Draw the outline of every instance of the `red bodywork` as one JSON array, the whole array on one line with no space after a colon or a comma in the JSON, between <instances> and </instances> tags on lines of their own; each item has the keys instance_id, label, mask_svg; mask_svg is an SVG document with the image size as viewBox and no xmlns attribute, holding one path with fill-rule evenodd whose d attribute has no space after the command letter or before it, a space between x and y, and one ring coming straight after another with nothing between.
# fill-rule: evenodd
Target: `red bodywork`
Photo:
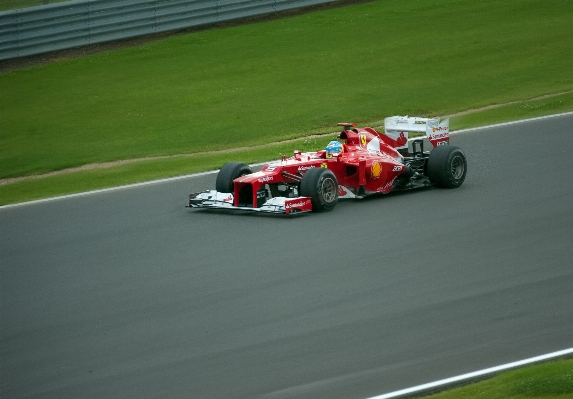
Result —
<instances>
[{"instance_id":1,"label":"red bodywork","mask_svg":"<svg viewBox=\"0 0 573 399\"><path fill-rule=\"evenodd\" d=\"M318 200L314 197L319 191L309 194L309 183L317 176L335 175L329 180L336 179L328 193L330 204L338 198L361 198L367 195L428 186L432 183L425 175L425 166L429 153L424 153L422 140L413 140L413 153L408 153L408 144L407 131L430 132L430 141L433 146L448 144L449 136L449 128L446 121L443 133L439 120L430 120L421 118L394 117L386 119L392 124L388 135L383 134L370 127L356 128L354 124L340 123L345 129L337 136L342 145L342 151L334 157L329 157L326 150L304 153L296 150L292 157L283 156L281 160L267 164L261 171L242 175L237 172L236 176L241 176L230 180L233 191L229 193L226 185L219 186L225 193L215 190L190 195L189 206L249 210L265 212L284 213L305 212L313 210ZM234 175L236 167L245 167L250 171L247 165L230 162L223 176ZM304 174L315 168L328 168L332 173L320 173L314 172L303 179ZM301 194L301 186L307 195ZM336 185L339 191L336 197Z\"/></svg>"},{"instance_id":2,"label":"red bodywork","mask_svg":"<svg viewBox=\"0 0 573 399\"><path fill-rule=\"evenodd\" d=\"M335 174L339 185L339 198L361 196L378 192L383 193L391 192L395 179L405 171L406 167L401 161L402 155L392 147L393 140L371 128L362 128L358 129L345 130L338 136L343 143L343 152L334 158L328 159L324 150L313 153L305 153L295 152L294 156L265 166L262 171L241 177L234 181L234 206L239 206L240 193L244 186L250 185L253 204L257 204L257 193L260 187L266 184L281 183L297 183L306 171L312 168L328 168ZM350 188L351 193L347 192Z\"/></svg>"}]
</instances>

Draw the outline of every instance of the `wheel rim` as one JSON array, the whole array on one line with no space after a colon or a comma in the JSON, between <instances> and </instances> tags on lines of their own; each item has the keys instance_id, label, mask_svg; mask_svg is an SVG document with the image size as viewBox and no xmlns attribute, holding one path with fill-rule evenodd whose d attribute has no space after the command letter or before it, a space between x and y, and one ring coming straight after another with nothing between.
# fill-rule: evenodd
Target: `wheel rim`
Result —
<instances>
[{"instance_id":1,"label":"wheel rim","mask_svg":"<svg viewBox=\"0 0 573 399\"><path fill-rule=\"evenodd\" d=\"M455 156L451 163L451 174L454 179L459 179L463 176L465 168L465 166L463 160L461 156Z\"/></svg>"},{"instance_id":2,"label":"wheel rim","mask_svg":"<svg viewBox=\"0 0 573 399\"><path fill-rule=\"evenodd\" d=\"M322 193L322 196L325 202L328 203L333 202L336 198L336 196L337 190L335 182L330 178L326 178L322 183L321 189Z\"/></svg>"}]
</instances>

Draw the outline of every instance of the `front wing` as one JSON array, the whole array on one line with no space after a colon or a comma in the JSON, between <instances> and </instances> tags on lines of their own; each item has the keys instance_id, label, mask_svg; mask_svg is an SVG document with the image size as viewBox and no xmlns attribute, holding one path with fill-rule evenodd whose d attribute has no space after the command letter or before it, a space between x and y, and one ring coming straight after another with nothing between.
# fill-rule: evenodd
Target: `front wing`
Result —
<instances>
[{"instance_id":1,"label":"front wing","mask_svg":"<svg viewBox=\"0 0 573 399\"><path fill-rule=\"evenodd\" d=\"M194 208L204 208L227 209L284 214L290 214L313 211L310 197L298 197L294 198L278 197L274 197L269 199L259 207L243 206L235 206L233 193L222 193L215 190L210 190L199 193L193 193L189 195L189 202L187 207Z\"/></svg>"}]
</instances>

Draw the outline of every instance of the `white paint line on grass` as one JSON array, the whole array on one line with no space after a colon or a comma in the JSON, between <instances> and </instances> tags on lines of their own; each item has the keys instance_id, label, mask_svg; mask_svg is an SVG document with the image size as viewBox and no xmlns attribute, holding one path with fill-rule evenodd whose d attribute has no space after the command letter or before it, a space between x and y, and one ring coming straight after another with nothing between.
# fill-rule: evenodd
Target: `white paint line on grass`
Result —
<instances>
[{"instance_id":1,"label":"white paint line on grass","mask_svg":"<svg viewBox=\"0 0 573 399\"><path fill-rule=\"evenodd\" d=\"M387 399L394 398L410 394L420 393L420 392L440 387L444 387L448 385L477 378L488 375L539 362L565 356L573 353L573 348L567 349L547 354L527 359L506 364L449 378L397 391L369 398L367 399Z\"/></svg>"},{"instance_id":2,"label":"white paint line on grass","mask_svg":"<svg viewBox=\"0 0 573 399\"><path fill-rule=\"evenodd\" d=\"M29 201L25 202L0 206L0 210L14 207L30 205L64 199L79 197L89 195L124 189L156 184L212 174L217 172L216 170L214 171L210 171L185 175L169 178L159 179L145 182L95 190L79 193ZM522 123L569 115L573 115L573 112L567 112L558 114L544 116L503 123L479 127L464 129L450 132L452 135L486 129L505 126ZM250 165L253 166L258 166L263 165L267 162L263 163Z\"/></svg>"}]
</instances>

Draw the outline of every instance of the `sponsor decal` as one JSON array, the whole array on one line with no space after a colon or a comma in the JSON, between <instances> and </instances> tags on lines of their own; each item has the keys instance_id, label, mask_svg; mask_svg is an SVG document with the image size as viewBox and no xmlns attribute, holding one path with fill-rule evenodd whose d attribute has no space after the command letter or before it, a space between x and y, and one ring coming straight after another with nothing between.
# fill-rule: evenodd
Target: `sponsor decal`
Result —
<instances>
[{"instance_id":1,"label":"sponsor decal","mask_svg":"<svg viewBox=\"0 0 573 399\"><path fill-rule=\"evenodd\" d=\"M404 166L398 165L393 167L393 172L397 172L402 171L403 167Z\"/></svg>"},{"instance_id":2,"label":"sponsor decal","mask_svg":"<svg viewBox=\"0 0 573 399\"><path fill-rule=\"evenodd\" d=\"M315 167L314 165L309 165L311 166L299 166L298 168L298 172L306 171L312 169L316 168Z\"/></svg>"},{"instance_id":3,"label":"sponsor decal","mask_svg":"<svg viewBox=\"0 0 573 399\"><path fill-rule=\"evenodd\" d=\"M449 127L447 126L440 126L436 127L432 127L432 132L435 133L436 131L440 132L445 131L449 131Z\"/></svg>"},{"instance_id":4,"label":"sponsor decal","mask_svg":"<svg viewBox=\"0 0 573 399\"><path fill-rule=\"evenodd\" d=\"M367 141L367 137L365 133L360 133L359 136L361 146L366 146Z\"/></svg>"},{"instance_id":5,"label":"sponsor decal","mask_svg":"<svg viewBox=\"0 0 573 399\"><path fill-rule=\"evenodd\" d=\"M387 129L385 133L388 138L392 141L392 146L397 149L404 148L408 147L407 146L408 136L408 131L403 131L391 130Z\"/></svg>"},{"instance_id":6,"label":"sponsor decal","mask_svg":"<svg viewBox=\"0 0 573 399\"><path fill-rule=\"evenodd\" d=\"M428 121L426 128L426 134L433 146L439 145L438 142L443 141L447 141L449 137L449 119L446 119L442 121L436 120Z\"/></svg>"},{"instance_id":7,"label":"sponsor decal","mask_svg":"<svg viewBox=\"0 0 573 399\"><path fill-rule=\"evenodd\" d=\"M264 171L269 172L275 171L274 170L278 167L274 166L267 166L264 169Z\"/></svg>"},{"instance_id":8,"label":"sponsor decal","mask_svg":"<svg viewBox=\"0 0 573 399\"><path fill-rule=\"evenodd\" d=\"M372 164L371 169L371 173L373 178L378 178L380 175L382 170L382 166L381 165L378 161L374 161Z\"/></svg>"},{"instance_id":9,"label":"sponsor decal","mask_svg":"<svg viewBox=\"0 0 573 399\"><path fill-rule=\"evenodd\" d=\"M382 189L382 191L384 191L388 190L392 188L395 180L397 178L395 178L393 179L386 184Z\"/></svg>"},{"instance_id":10,"label":"sponsor decal","mask_svg":"<svg viewBox=\"0 0 573 399\"><path fill-rule=\"evenodd\" d=\"M302 207L306 205L307 203L306 199L305 201L301 201L293 203L287 203L285 207L286 209L290 209L298 207Z\"/></svg>"},{"instance_id":11,"label":"sponsor decal","mask_svg":"<svg viewBox=\"0 0 573 399\"><path fill-rule=\"evenodd\" d=\"M372 155L378 156L382 158L391 158L390 156L378 150L374 150L368 149L368 153Z\"/></svg>"},{"instance_id":12,"label":"sponsor decal","mask_svg":"<svg viewBox=\"0 0 573 399\"><path fill-rule=\"evenodd\" d=\"M322 168L326 168L327 169L328 168L328 164L326 163L322 163L320 167Z\"/></svg>"},{"instance_id":13,"label":"sponsor decal","mask_svg":"<svg viewBox=\"0 0 573 399\"><path fill-rule=\"evenodd\" d=\"M233 196L231 195L223 199L223 202L231 202L233 200Z\"/></svg>"},{"instance_id":14,"label":"sponsor decal","mask_svg":"<svg viewBox=\"0 0 573 399\"><path fill-rule=\"evenodd\" d=\"M399 135L400 136L396 139L397 147L401 147L407 144L408 139L406 137L404 132L400 132Z\"/></svg>"},{"instance_id":15,"label":"sponsor decal","mask_svg":"<svg viewBox=\"0 0 573 399\"><path fill-rule=\"evenodd\" d=\"M259 177L258 182L263 183L269 182L274 180L274 176L269 176L261 178L260 179Z\"/></svg>"},{"instance_id":16,"label":"sponsor decal","mask_svg":"<svg viewBox=\"0 0 573 399\"><path fill-rule=\"evenodd\" d=\"M339 185L339 191L338 195L341 197L345 196L346 194L347 196L347 192L346 189L345 191L343 187Z\"/></svg>"},{"instance_id":17,"label":"sponsor decal","mask_svg":"<svg viewBox=\"0 0 573 399\"><path fill-rule=\"evenodd\" d=\"M430 140L437 140L447 138L449 137L449 133L448 132L444 132L444 133L431 134L429 137Z\"/></svg>"}]
</instances>

